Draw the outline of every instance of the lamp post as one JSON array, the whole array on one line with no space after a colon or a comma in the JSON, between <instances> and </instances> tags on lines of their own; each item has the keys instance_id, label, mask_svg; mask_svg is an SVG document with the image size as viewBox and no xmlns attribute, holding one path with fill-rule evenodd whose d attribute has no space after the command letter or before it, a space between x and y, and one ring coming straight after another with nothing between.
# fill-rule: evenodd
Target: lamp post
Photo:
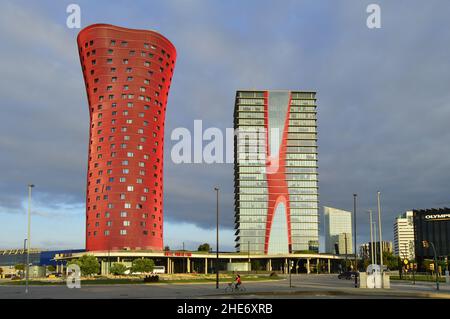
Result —
<instances>
[{"instance_id":1,"label":"lamp post","mask_svg":"<svg viewBox=\"0 0 450 319\"><path fill-rule=\"evenodd\" d=\"M439 285L438 272L437 255L434 243L430 241L424 240L422 243L424 248L429 248L430 243L431 245L433 250L434 256L434 262L435 266L434 268L435 272L436 284L436 290L439 290Z\"/></svg>"},{"instance_id":2,"label":"lamp post","mask_svg":"<svg viewBox=\"0 0 450 319\"><path fill-rule=\"evenodd\" d=\"M354 219L354 241L355 265L355 272L358 272L357 259L357 250L356 245L357 241L356 220L356 202L357 194L353 194L354 208ZM357 281L358 279L356 273L355 274L355 288L357 288Z\"/></svg>"},{"instance_id":3,"label":"lamp post","mask_svg":"<svg viewBox=\"0 0 450 319\"><path fill-rule=\"evenodd\" d=\"M216 192L216 289L220 288L219 287L219 272L218 268L219 264L219 189L220 188L216 187L214 189Z\"/></svg>"},{"instance_id":4,"label":"lamp post","mask_svg":"<svg viewBox=\"0 0 450 319\"><path fill-rule=\"evenodd\" d=\"M383 261L383 257L382 238L382 234L381 215L380 194L380 191L378 191L377 194L378 217L378 219L379 226L378 227L379 233L380 259L380 267L382 282L382 286L384 289L384 280Z\"/></svg>"},{"instance_id":5,"label":"lamp post","mask_svg":"<svg viewBox=\"0 0 450 319\"><path fill-rule=\"evenodd\" d=\"M30 239L31 235L30 231L31 227L31 202L32 188L35 186L32 184L28 184L28 221L27 240L27 253L26 272L26 286L25 293L28 293L28 288L29 270L29 266L30 262L29 258L30 248Z\"/></svg>"},{"instance_id":6,"label":"lamp post","mask_svg":"<svg viewBox=\"0 0 450 319\"><path fill-rule=\"evenodd\" d=\"M348 255L347 240L347 233L344 233L345 245L345 271L349 270L348 269L347 267L348 261Z\"/></svg>"},{"instance_id":7,"label":"lamp post","mask_svg":"<svg viewBox=\"0 0 450 319\"><path fill-rule=\"evenodd\" d=\"M378 265L377 246L376 248L377 238L377 229L376 222L373 222L373 226L374 240L374 260L376 265Z\"/></svg>"},{"instance_id":8,"label":"lamp post","mask_svg":"<svg viewBox=\"0 0 450 319\"><path fill-rule=\"evenodd\" d=\"M369 215L370 231L370 246L371 260L371 264L374 264L374 255L373 238L373 227L372 214L372 210L370 210L368 211Z\"/></svg>"},{"instance_id":9,"label":"lamp post","mask_svg":"<svg viewBox=\"0 0 450 319\"><path fill-rule=\"evenodd\" d=\"M26 247L27 240L25 237L24 241L24 245L23 254L24 258L23 262L24 268L26 264L26 257L25 253L27 246ZM23 269L21 273L21 279L23 279L25 274L24 275L25 269Z\"/></svg>"}]
</instances>

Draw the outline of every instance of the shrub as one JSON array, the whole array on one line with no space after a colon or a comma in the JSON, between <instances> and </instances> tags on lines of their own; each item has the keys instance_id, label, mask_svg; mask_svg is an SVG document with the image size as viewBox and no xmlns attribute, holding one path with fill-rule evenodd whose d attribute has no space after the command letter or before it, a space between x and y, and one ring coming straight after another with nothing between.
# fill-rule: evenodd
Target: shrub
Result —
<instances>
[{"instance_id":1,"label":"shrub","mask_svg":"<svg viewBox=\"0 0 450 319\"><path fill-rule=\"evenodd\" d=\"M152 276L147 276L144 278L144 282L158 282L159 280L159 276L157 275L150 275Z\"/></svg>"},{"instance_id":2,"label":"shrub","mask_svg":"<svg viewBox=\"0 0 450 319\"><path fill-rule=\"evenodd\" d=\"M145 273L152 272L154 267L154 261L150 259L146 259L145 258L141 259L136 259L132 262L131 273L142 272L140 273Z\"/></svg>"},{"instance_id":3,"label":"shrub","mask_svg":"<svg viewBox=\"0 0 450 319\"><path fill-rule=\"evenodd\" d=\"M113 263L113 265L111 267L110 272L115 275L123 275L127 269L125 265L121 263Z\"/></svg>"}]
</instances>

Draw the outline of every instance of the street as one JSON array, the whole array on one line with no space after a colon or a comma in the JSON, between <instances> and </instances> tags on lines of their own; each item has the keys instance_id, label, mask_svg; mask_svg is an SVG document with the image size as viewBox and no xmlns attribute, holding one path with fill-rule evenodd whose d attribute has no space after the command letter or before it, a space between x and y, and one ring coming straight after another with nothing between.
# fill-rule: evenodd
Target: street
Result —
<instances>
[{"instance_id":1,"label":"street","mask_svg":"<svg viewBox=\"0 0 450 319\"><path fill-rule=\"evenodd\" d=\"M408 298L450 298L450 285L441 283L440 292L436 292L434 283L428 282L418 282L414 285L408 282L391 281L391 289L366 289L354 288L354 280L339 280L335 274L331 275L309 275L304 274L300 275L292 275L292 288L289 287L289 277L284 275L283 280L254 282L242 282L247 291L243 293L225 293L226 284L221 284L219 289L215 289L215 283L170 284L160 283L152 284L114 285L84 285L79 289L70 289L63 285L47 286L30 286L28 295L24 294L25 286L0 285L0 299L34 298L41 299L81 299L142 298L171 299L175 298L192 299L218 298L216 299L254 298L258 299L263 298L325 298L350 299L373 298L377 299Z\"/></svg>"}]
</instances>

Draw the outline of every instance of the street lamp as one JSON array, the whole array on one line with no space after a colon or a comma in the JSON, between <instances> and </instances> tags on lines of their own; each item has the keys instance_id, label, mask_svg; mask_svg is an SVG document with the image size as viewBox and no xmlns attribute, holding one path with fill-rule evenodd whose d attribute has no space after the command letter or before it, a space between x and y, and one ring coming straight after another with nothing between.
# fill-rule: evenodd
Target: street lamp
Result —
<instances>
[{"instance_id":1,"label":"street lamp","mask_svg":"<svg viewBox=\"0 0 450 319\"><path fill-rule=\"evenodd\" d=\"M374 264L374 255L373 238L373 231L372 210L370 210L368 211L369 215L370 231L370 244L371 260L371 264Z\"/></svg>"},{"instance_id":2,"label":"street lamp","mask_svg":"<svg viewBox=\"0 0 450 319\"><path fill-rule=\"evenodd\" d=\"M380 267L382 282L382 286L384 289L384 280L383 261L383 255L382 242L383 244L382 238L382 234L381 215L380 194L380 191L378 191L377 194L378 217L379 228L378 226L379 233L380 259Z\"/></svg>"},{"instance_id":3,"label":"street lamp","mask_svg":"<svg viewBox=\"0 0 450 319\"><path fill-rule=\"evenodd\" d=\"M434 256L434 260L435 268L434 266L436 281L436 290L439 290L439 285L438 272L437 255L434 243L430 241L424 240L422 243L424 248L429 248L430 243L431 245L433 250Z\"/></svg>"},{"instance_id":4,"label":"street lamp","mask_svg":"<svg viewBox=\"0 0 450 319\"><path fill-rule=\"evenodd\" d=\"M219 189L220 188L216 187L214 189L216 192L216 289L220 288L219 287L219 272L218 268L219 264Z\"/></svg>"},{"instance_id":5,"label":"street lamp","mask_svg":"<svg viewBox=\"0 0 450 319\"><path fill-rule=\"evenodd\" d=\"M353 194L354 204L354 240L355 264L355 271L356 273L358 271L357 260L357 250L356 245L357 239L356 222L356 202L357 194ZM356 287L357 289L357 276L355 272L355 289Z\"/></svg>"},{"instance_id":6,"label":"street lamp","mask_svg":"<svg viewBox=\"0 0 450 319\"><path fill-rule=\"evenodd\" d=\"M30 235L31 223L31 200L32 188L35 186L32 184L28 184L28 222L27 241L27 254L26 273L26 286L25 293L28 293L28 288L29 270L29 266L30 262L29 258L30 246L30 241L31 233Z\"/></svg>"}]
</instances>

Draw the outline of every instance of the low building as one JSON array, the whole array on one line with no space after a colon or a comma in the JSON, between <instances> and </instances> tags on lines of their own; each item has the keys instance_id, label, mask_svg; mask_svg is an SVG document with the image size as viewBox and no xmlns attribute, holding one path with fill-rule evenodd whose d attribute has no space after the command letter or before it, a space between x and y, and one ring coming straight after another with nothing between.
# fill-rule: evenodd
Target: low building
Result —
<instances>
[{"instance_id":1,"label":"low building","mask_svg":"<svg viewBox=\"0 0 450 319\"><path fill-rule=\"evenodd\" d=\"M206 274L215 272L216 262L216 252L210 252L164 251L122 251L83 252L79 253L55 255L55 259L57 263L57 271L63 272L67 260L77 259L86 254L95 256L99 262L102 275L108 275L111 265L116 262L130 266L133 260L140 258L148 258L154 261L155 266L164 266L166 274L181 273L202 273ZM241 253L219 252L218 265L219 271L227 271L227 266L231 263L246 263L252 266L252 270L258 270L284 273L288 274L288 267L289 261L294 263L291 272L306 273L325 273L338 272L345 257L333 254L309 253L275 254L255 254Z\"/></svg>"}]
</instances>

